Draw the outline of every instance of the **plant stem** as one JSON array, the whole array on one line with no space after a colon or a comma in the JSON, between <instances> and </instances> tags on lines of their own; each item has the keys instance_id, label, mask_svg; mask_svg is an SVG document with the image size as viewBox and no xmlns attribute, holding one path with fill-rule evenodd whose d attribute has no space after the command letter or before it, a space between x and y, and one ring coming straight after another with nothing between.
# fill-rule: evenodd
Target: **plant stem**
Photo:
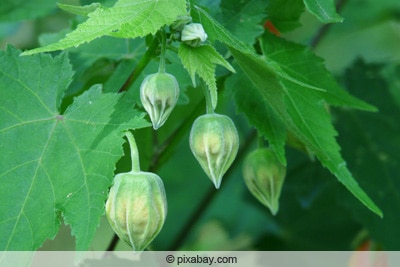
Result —
<instances>
[{"instance_id":1,"label":"plant stem","mask_svg":"<svg viewBox=\"0 0 400 267\"><path fill-rule=\"evenodd\" d=\"M211 95L207 87L207 86L203 80L201 86L202 87L205 98L206 104L206 110L207 114L213 114L215 113L213 108L211 99Z\"/></svg>"},{"instance_id":2,"label":"plant stem","mask_svg":"<svg viewBox=\"0 0 400 267\"><path fill-rule=\"evenodd\" d=\"M119 241L119 237L114 233L113 237L111 241L106 250L107 251L114 251ZM106 253L105 255L107 255Z\"/></svg>"},{"instance_id":3,"label":"plant stem","mask_svg":"<svg viewBox=\"0 0 400 267\"><path fill-rule=\"evenodd\" d=\"M131 172L140 172L140 165L138 149L133 135L130 131L128 131L124 134L127 138L130 146L131 156L132 168Z\"/></svg>"},{"instance_id":4,"label":"plant stem","mask_svg":"<svg viewBox=\"0 0 400 267\"><path fill-rule=\"evenodd\" d=\"M146 51L136 66L136 67L130 74L125 82L119 90L118 92L122 92L128 90L128 89L135 81L139 76L143 70L154 56L155 52L159 45L159 41L158 38L154 38L148 47Z\"/></svg>"},{"instance_id":5,"label":"plant stem","mask_svg":"<svg viewBox=\"0 0 400 267\"><path fill-rule=\"evenodd\" d=\"M161 29L160 33L161 37L161 51L160 58L159 69L159 73L165 73L165 68L166 56L165 58L166 50L166 34L164 29Z\"/></svg>"}]
</instances>

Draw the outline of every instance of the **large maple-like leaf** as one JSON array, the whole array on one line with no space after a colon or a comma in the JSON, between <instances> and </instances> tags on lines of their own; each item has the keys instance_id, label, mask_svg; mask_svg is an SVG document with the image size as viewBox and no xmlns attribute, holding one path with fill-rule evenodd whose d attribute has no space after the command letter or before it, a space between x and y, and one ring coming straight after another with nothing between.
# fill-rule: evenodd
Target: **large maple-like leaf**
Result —
<instances>
[{"instance_id":1,"label":"large maple-like leaf","mask_svg":"<svg viewBox=\"0 0 400 267\"><path fill-rule=\"evenodd\" d=\"M63 54L54 59L47 55L37 55L30 57L20 57L19 52L12 48L0 53L0 222L0 250L36 250L46 239L54 237L58 230L62 216L64 222L71 225L72 233L76 238L76 250L87 250L104 211L104 205L112 179L116 161L122 156L123 131L148 126L141 114L133 109L131 103L127 103L121 94L102 94L100 86L95 86L75 99L74 103L61 115L59 110L63 94L71 80L73 72L67 56Z\"/></svg>"}]
</instances>

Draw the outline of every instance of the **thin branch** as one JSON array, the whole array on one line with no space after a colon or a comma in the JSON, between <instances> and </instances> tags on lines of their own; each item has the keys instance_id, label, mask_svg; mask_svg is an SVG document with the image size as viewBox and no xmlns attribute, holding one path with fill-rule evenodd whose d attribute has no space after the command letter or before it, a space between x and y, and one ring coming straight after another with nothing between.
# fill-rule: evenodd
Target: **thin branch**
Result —
<instances>
[{"instance_id":1,"label":"thin branch","mask_svg":"<svg viewBox=\"0 0 400 267\"><path fill-rule=\"evenodd\" d=\"M114 233L113 237L106 250L107 251L114 251L119 241L119 237Z\"/></svg>"}]
</instances>

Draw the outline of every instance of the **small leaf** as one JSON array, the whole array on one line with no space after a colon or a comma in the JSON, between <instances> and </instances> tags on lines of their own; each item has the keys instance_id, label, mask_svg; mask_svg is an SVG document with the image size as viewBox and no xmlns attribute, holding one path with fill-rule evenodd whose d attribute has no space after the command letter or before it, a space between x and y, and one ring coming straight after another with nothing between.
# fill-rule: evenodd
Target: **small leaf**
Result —
<instances>
[{"instance_id":1,"label":"small leaf","mask_svg":"<svg viewBox=\"0 0 400 267\"><path fill-rule=\"evenodd\" d=\"M182 43L179 48L178 54L184 67L186 68L190 75L194 86L196 86L195 78L196 72L206 83L210 91L211 97L212 106L215 110L217 103L217 88L216 84L215 71L217 64L223 66L232 72L236 72L233 68L215 49L215 48L209 45L205 45L197 47L192 47Z\"/></svg>"},{"instance_id":2,"label":"small leaf","mask_svg":"<svg viewBox=\"0 0 400 267\"><path fill-rule=\"evenodd\" d=\"M321 22L325 23L329 23L342 22L343 18L339 15L337 14L334 0L327 0L323 1L317 0L303 0L305 5L309 12L318 18Z\"/></svg>"},{"instance_id":3,"label":"small leaf","mask_svg":"<svg viewBox=\"0 0 400 267\"><path fill-rule=\"evenodd\" d=\"M88 42L105 35L110 35L122 38L129 38L142 37L148 34L155 34L162 26L172 24L178 15L185 14L186 10L186 4L184 0L147 0L141 1L123 0L119 0L113 7L109 8L103 7L99 7L87 16L90 17L84 22L78 25L77 29L66 35L66 37L58 42L47 46L38 48L24 52L23 55L30 55L35 53L46 52L65 49L71 47L75 47L84 43Z\"/></svg>"}]
</instances>

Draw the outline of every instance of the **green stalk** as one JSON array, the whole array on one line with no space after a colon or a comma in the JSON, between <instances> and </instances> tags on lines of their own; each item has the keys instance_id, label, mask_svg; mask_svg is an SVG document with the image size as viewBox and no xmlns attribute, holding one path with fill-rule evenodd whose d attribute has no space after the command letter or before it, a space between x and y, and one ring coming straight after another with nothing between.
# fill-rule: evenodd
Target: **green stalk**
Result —
<instances>
[{"instance_id":1,"label":"green stalk","mask_svg":"<svg viewBox=\"0 0 400 267\"><path fill-rule=\"evenodd\" d=\"M203 81L201 87L202 87L205 98L206 104L206 113L209 114L213 114L215 113L213 108L211 99L211 95L205 83Z\"/></svg>"},{"instance_id":2,"label":"green stalk","mask_svg":"<svg viewBox=\"0 0 400 267\"><path fill-rule=\"evenodd\" d=\"M138 149L133 135L130 131L128 131L124 134L127 138L130 146L131 156L132 168L131 172L135 173L136 172L140 172L140 165Z\"/></svg>"},{"instance_id":3,"label":"green stalk","mask_svg":"<svg viewBox=\"0 0 400 267\"><path fill-rule=\"evenodd\" d=\"M165 59L166 49L166 34L164 29L163 28L160 32L161 36L161 51L160 60L159 69L159 73L165 73L165 65L166 57Z\"/></svg>"}]
</instances>

